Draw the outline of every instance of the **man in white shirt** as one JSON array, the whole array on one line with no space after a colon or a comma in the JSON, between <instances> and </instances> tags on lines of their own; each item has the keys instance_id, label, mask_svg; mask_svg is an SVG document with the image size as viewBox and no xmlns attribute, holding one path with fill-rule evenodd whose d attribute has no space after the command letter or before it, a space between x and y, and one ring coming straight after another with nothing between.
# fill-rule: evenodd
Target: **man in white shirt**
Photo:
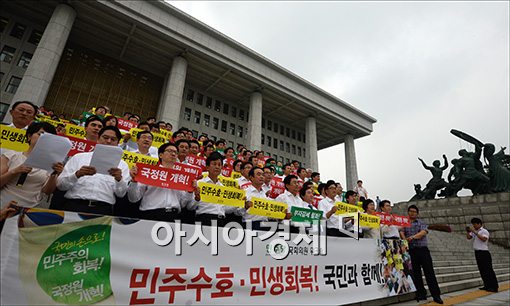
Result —
<instances>
[{"instance_id":1,"label":"man in white shirt","mask_svg":"<svg viewBox=\"0 0 510 306\"><path fill-rule=\"evenodd\" d=\"M382 224L380 226L383 238L388 239L400 239L400 233L399 235L400 227L394 225L390 225ZM380 208L382 213L385 214L391 214L392 212L392 207L390 201L386 200L384 200L380 202Z\"/></svg>"},{"instance_id":2,"label":"man in white shirt","mask_svg":"<svg viewBox=\"0 0 510 306\"><path fill-rule=\"evenodd\" d=\"M96 169L90 165L93 152L79 153L70 158L66 164L62 173L57 180L57 188L66 192L63 198L67 199L62 205L63 210L109 215L113 214L113 208L117 197L121 198L126 194L129 177L129 169L127 164L122 159L119 163L118 167L109 170L109 175L96 173ZM100 130L98 134L99 135L98 144L117 146L122 133L115 127L109 125Z\"/></svg>"},{"instance_id":3,"label":"man in white shirt","mask_svg":"<svg viewBox=\"0 0 510 306\"><path fill-rule=\"evenodd\" d=\"M134 179L138 172L137 167L133 167L130 171L131 179L127 192L129 201L135 203L141 200L140 207L140 218L144 219L164 221L173 221L179 219L182 208L185 207L187 202L191 200L192 193L188 192L160 187L151 186L136 182ZM177 149L175 145L170 143L165 143L158 148L160 163L160 167L165 168L172 168L177 160Z\"/></svg>"},{"instance_id":4,"label":"man in white shirt","mask_svg":"<svg viewBox=\"0 0 510 306\"><path fill-rule=\"evenodd\" d=\"M363 184L362 180L358 180L357 183L358 184L354 187L354 191L358 194L359 198L359 202L360 200L361 202L367 199L368 199L368 193L366 189L361 185Z\"/></svg>"},{"instance_id":5,"label":"man in white shirt","mask_svg":"<svg viewBox=\"0 0 510 306\"><path fill-rule=\"evenodd\" d=\"M200 194L198 187L195 191L194 198L191 209L195 209L195 220L202 222L203 225L211 225L211 220L217 220L217 226L225 226L225 221L226 213L233 213L237 208L228 206L209 203L201 201ZM224 185L219 181L218 177L221 173L223 162L222 163L223 157L219 152L213 152L206 160L206 165L208 173L208 176L198 181L199 182L214 184L220 186Z\"/></svg>"},{"instance_id":6,"label":"man in white shirt","mask_svg":"<svg viewBox=\"0 0 510 306\"><path fill-rule=\"evenodd\" d=\"M153 139L153 135L151 132L147 131L142 131L138 133L137 134L137 150L134 152L136 153L152 157L158 157L157 150L156 148L152 147Z\"/></svg>"},{"instance_id":7,"label":"man in white shirt","mask_svg":"<svg viewBox=\"0 0 510 306\"><path fill-rule=\"evenodd\" d=\"M239 211L243 218L243 222L252 221L252 229L257 230L266 230L266 228L261 226L261 222L267 222L269 218L262 216L249 214L249 209L253 204L250 200L255 197L266 199L268 198L262 189L264 178L263 170L259 167L254 167L250 170L248 175L252 183L246 190L247 205L244 209L240 209Z\"/></svg>"},{"instance_id":8,"label":"man in white shirt","mask_svg":"<svg viewBox=\"0 0 510 306\"><path fill-rule=\"evenodd\" d=\"M491 292L498 292L498 281L492 266L492 258L488 248L489 233L482 225L482 220L478 218L472 218L471 221L472 227L466 227L468 240L474 239L473 244L477 265L483 282L483 286L479 289Z\"/></svg>"},{"instance_id":9,"label":"man in white shirt","mask_svg":"<svg viewBox=\"0 0 510 306\"><path fill-rule=\"evenodd\" d=\"M253 165L249 162L243 162L243 163L241 167L241 174L242 176L238 178L238 182L239 188L246 190L250 185L251 187L252 182L249 177L249 174L253 167Z\"/></svg>"},{"instance_id":10,"label":"man in white shirt","mask_svg":"<svg viewBox=\"0 0 510 306\"><path fill-rule=\"evenodd\" d=\"M95 115L88 117L85 123L85 139L90 141L97 142L98 142L99 132L100 132L104 125L104 124L103 120L99 117Z\"/></svg>"},{"instance_id":11,"label":"man in white shirt","mask_svg":"<svg viewBox=\"0 0 510 306\"><path fill-rule=\"evenodd\" d=\"M274 177L274 170L272 167L268 166L267 166L263 168L264 174L264 182L262 186L262 188L268 197L268 192L270 192L272 187L271 186L271 181Z\"/></svg>"},{"instance_id":12,"label":"man in white shirt","mask_svg":"<svg viewBox=\"0 0 510 306\"><path fill-rule=\"evenodd\" d=\"M12 104L11 110L9 112L12 118L12 122L8 126L26 130L29 125L31 124L38 112L38 107L32 103L28 101L19 101Z\"/></svg>"},{"instance_id":13,"label":"man in white shirt","mask_svg":"<svg viewBox=\"0 0 510 306\"><path fill-rule=\"evenodd\" d=\"M299 195L299 189L300 189L297 176L291 174L287 176L284 180L285 188L285 192L277 197L275 201L284 203L288 205L286 219L290 219L292 217L291 212L292 207L296 207L303 208L303 202ZM299 228L297 227L301 224L292 223L290 230L293 233L299 233Z\"/></svg>"},{"instance_id":14,"label":"man in white shirt","mask_svg":"<svg viewBox=\"0 0 510 306\"><path fill-rule=\"evenodd\" d=\"M324 187L325 198L319 202L319 209L323 211L323 215L326 220L326 232L328 236L345 237L343 236L347 236L339 231L340 221L338 215L336 215L337 207L335 203L334 197L336 196L336 185L334 181L328 181Z\"/></svg>"},{"instance_id":15,"label":"man in white shirt","mask_svg":"<svg viewBox=\"0 0 510 306\"><path fill-rule=\"evenodd\" d=\"M177 141L176 140L175 144L178 150L177 162L185 164L189 163L186 160L187 157L189 153L189 141L185 139L181 139Z\"/></svg>"},{"instance_id":16,"label":"man in white shirt","mask_svg":"<svg viewBox=\"0 0 510 306\"><path fill-rule=\"evenodd\" d=\"M282 179L282 180L285 179L286 176L290 175L292 171L292 167L294 167L290 164L284 164L282 168L283 174L281 175L276 176Z\"/></svg>"}]
</instances>

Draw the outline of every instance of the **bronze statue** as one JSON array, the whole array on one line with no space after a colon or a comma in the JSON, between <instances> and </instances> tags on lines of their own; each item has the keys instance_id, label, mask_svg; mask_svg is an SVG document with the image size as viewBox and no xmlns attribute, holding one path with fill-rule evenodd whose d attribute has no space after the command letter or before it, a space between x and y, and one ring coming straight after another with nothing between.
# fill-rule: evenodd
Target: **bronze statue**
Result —
<instances>
[{"instance_id":1,"label":"bronze statue","mask_svg":"<svg viewBox=\"0 0 510 306\"><path fill-rule=\"evenodd\" d=\"M447 197L456 196L461 189L470 189L474 195L498 192L510 192L510 155L506 155L504 152L506 148L502 148L499 152L495 153L495 145L488 143L485 144L473 137L463 132L452 129L450 132L454 135L474 145L476 151L470 152L464 149L459 150L459 159L452 159L452 167L449 172L446 182L442 177L443 171L447 169L448 163L445 155L443 155L445 165L441 167L439 160L434 161L432 166L427 166L424 161L420 158L419 159L425 169L429 170L432 174L432 178L427 184L423 191L420 184L415 184L415 194L411 200L430 199L434 199L436 195L437 191L441 190L438 196ZM483 150L484 158L487 162L485 169L480 158Z\"/></svg>"},{"instance_id":2,"label":"bronze statue","mask_svg":"<svg viewBox=\"0 0 510 306\"><path fill-rule=\"evenodd\" d=\"M423 192L423 199L434 199L438 190L444 188L448 185L442 177L444 169L445 171L448 167L448 162L445 154L443 156L444 161L445 165L441 167L441 164L439 160L435 160L433 163L433 166L426 165L424 161L420 158L418 158L422 164L424 168L430 171L432 175L432 179L430 179L426 186L425 190Z\"/></svg>"},{"instance_id":3,"label":"bronze statue","mask_svg":"<svg viewBox=\"0 0 510 306\"><path fill-rule=\"evenodd\" d=\"M485 144L483 149L484 157L488 162L489 173L490 183L490 192L510 192L510 170L504 166L503 161L505 157L504 151L506 148L502 147L499 152L495 153L495 145L489 143Z\"/></svg>"}]
</instances>

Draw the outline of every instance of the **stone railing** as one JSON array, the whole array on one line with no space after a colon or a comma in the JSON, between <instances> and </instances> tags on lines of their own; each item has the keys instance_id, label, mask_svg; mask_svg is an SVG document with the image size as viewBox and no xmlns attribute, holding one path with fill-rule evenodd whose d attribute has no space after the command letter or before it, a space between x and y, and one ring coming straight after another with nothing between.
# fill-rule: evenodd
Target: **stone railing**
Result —
<instances>
[{"instance_id":1,"label":"stone railing","mask_svg":"<svg viewBox=\"0 0 510 306\"><path fill-rule=\"evenodd\" d=\"M427 224L447 224L451 226L453 231L460 233L465 233L465 227L470 224L470 220L475 217L482 219L484 226L490 231L490 241L506 248L510 248L510 193L499 193L497 194L492 194L462 197L428 200L395 203L393 209L395 213L407 215L406 209L409 205L414 204L420 209L420 217L426 220Z\"/></svg>"}]
</instances>

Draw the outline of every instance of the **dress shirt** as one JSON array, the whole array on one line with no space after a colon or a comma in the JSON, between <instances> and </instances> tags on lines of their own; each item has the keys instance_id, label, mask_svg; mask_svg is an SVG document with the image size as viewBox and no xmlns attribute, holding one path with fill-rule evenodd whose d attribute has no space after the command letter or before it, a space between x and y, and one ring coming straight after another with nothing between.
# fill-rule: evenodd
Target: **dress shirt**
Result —
<instances>
[{"instance_id":1,"label":"dress shirt","mask_svg":"<svg viewBox=\"0 0 510 306\"><path fill-rule=\"evenodd\" d=\"M253 185L250 185L245 191L247 200L249 201L254 197L268 199L268 198L262 189L260 191L256 189ZM243 221L251 220L252 221L268 221L268 218L263 216L249 214L247 210L243 208L239 209L239 210L243 218Z\"/></svg>"},{"instance_id":2,"label":"dress shirt","mask_svg":"<svg viewBox=\"0 0 510 306\"><path fill-rule=\"evenodd\" d=\"M119 163L118 167L122 172L122 178L118 183L114 177L108 174L101 174L97 173L91 176L87 175L78 178L75 173L83 166L89 166L93 152L86 153L79 153L70 158L66 164L63 171L57 178L57 187L63 191L67 191L64 196L66 199L79 199L106 202L113 205L116 201L115 196L120 197L124 197L127 190L127 183L130 179L129 169L127 164L122 159Z\"/></svg>"},{"instance_id":3,"label":"dress shirt","mask_svg":"<svg viewBox=\"0 0 510 306\"><path fill-rule=\"evenodd\" d=\"M265 182L262 186L262 191L263 189L264 193L266 193L272 189L273 188L269 185L271 184L265 184Z\"/></svg>"},{"instance_id":4,"label":"dress shirt","mask_svg":"<svg viewBox=\"0 0 510 306\"><path fill-rule=\"evenodd\" d=\"M246 178L243 176L242 176L237 179L239 187L239 188L246 190L247 187L250 186L251 186L251 181ZM245 186L244 187L243 189L243 184L244 185L247 185Z\"/></svg>"},{"instance_id":5,"label":"dress shirt","mask_svg":"<svg viewBox=\"0 0 510 306\"><path fill-rule=\"evenodd\" d=\"M182 207L186 207L186 203L190 201L193 194L185 191L171 189L160 187L151 186L136 182L130 182L127 191L129 202L138 202L141 198L140 210L143 211L166 208L175 208L180 212Z\"/></svg>"},{"instance_id":6,"label":"dress shirt","mask_svg":"<svg viewBox=\"0 0 510 306\"><path fill-rule=\"evenodd\" d=\"M473 245L474 250L478 251L482 250L484 251L488 251L489 232L485 228L481 227L477 232L480 236L485 237L488 239L486 241L482 241L477 235L471 232L470 235L474 238Z\"/></svg>"},{"instance_id":7,"label":"dress shirt","mask_svg":"<svg viewBox=\"0 0 510 306\"><path fill-rule=\"evenodd\" d=\"M419 219L415 219L417 220L412 221L410 227L405 227L400 231L403 231L405 235L405 238L407 238L414 235L418 233L422 230L426 230L428 234L428 227L426 223ZM427 237L426 235L419 239L415 239L411 240L409 244L409 248L412 249L416 247L427 247Z\"/></svg>"},{"instance_id":8,"label":"dress shirt","mask_svg":"<svg viewBox=\"0 0 510 306\"><path fill-rule=\"evenodd\" d=\"M197 201L193 199L191 209L196 209L196 214L209 214L221 216L225 216L226 213L234 212L237 209L234 207L210 203L201 201ZM202 182L205 183L214 184L220 186L224 185L218 180L215 184L209 176L199 180L198 179L198 183Z\"/></svg>"},{"instance_id":9,"label":"dress shirt","mask_svg":"<svg viewBox=\"0 0 510 306\"><path fill-rule=\"evenodd\" d=\"M327 218L326 214L331 210L334 205L335 207L335 201L329 197L325 197L324 199L319 202L318 208L323 211L323 214L324 218ZM339 219L338 215L334 214L332 214L329 219L327 219L326 223L326 227L329 228L339 229Z\"/></svg>"},{"instance_id":10,"label":"dress shirt","mask_svg":"<svg viewBox=\"0 0 510 306\"><path fill-rule=\"evenodd\" d=\"M284 193L279 195L275 200L276 201L284 203L288 205L287 212L289 212L290 214L292 206L303 208L307 208L307 206L303 206L303 202L299 196L300 195L294 195L287 190L286 189Z\"/></svg>"}]
</instances>

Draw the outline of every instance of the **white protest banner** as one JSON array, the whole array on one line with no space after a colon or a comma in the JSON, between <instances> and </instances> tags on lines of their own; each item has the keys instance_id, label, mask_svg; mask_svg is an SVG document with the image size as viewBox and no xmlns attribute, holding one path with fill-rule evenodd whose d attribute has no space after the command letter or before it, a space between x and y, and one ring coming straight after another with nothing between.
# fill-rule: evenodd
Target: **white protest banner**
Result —
<instances>
[{"instance_id":1,"label":"white protest banner","mask_svg":"<svg viewBox=\"0 0 510 306\"><path fill-rule=\"evenodd\" d=\"M87 305L99 303L103 305L185 305L195 304L200 305L340 305L376 299L396 294L387 283L399 283L399 294L413 291L412 281L403 269L409 264L395 266L398 275L394 279L384 273L393 266L382 263L400 260L392 248L405 249L405 242L388 243L373 239L359 239L328 237L306 236L311 241L307 243L297 234L250 231L237 227L220 227L204 226L107 217L91 218L68 212L26 209L20 216L8 219L2 233L2 268L0 272L0 302L4 305ZM410 257L403 251L400 255L402 259ZM39 225L29 220L37 220Z\"/></svg>"},{"instance_id":2,"label":"white protest banner","mask_svg":"<svg viewBox=\"0 0 510 306\"><path fill-rule=\"evenodd\" d=\"M108 170L112 168L117 168L123 155L123 151L120 147L109 145L96 144L90 163L90 166L95 167L97 173L104 174L108 174Z\"/></svg>"},{"instance_id":3,"label":"white protest banner","mask_svg":"<svg viewBox=\"0 0 510 306\"><path fill-rule=\"evenodd\" d=\"M42 169L47 171L52 172L53 164L64 161L70 151L72 144L68 138L47 133L43 133L39 138L33 150L24 163L25 166Z\"/></svg>"}]
</instances>

